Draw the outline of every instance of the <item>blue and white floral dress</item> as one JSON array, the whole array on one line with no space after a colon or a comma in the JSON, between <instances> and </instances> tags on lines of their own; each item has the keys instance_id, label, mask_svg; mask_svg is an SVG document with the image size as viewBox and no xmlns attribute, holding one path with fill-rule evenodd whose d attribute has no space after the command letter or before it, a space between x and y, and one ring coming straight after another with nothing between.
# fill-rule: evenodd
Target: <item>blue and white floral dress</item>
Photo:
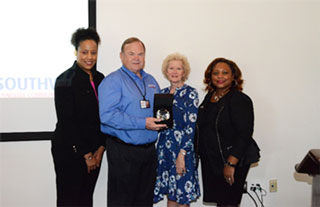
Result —
<instances>
[{"instance_id":1,"label":"blue and white floral dress","mask_svg":"<svg viewBox=\"0 0 320 207\"><path fill-rule=\"evenodd\" d=\"M194 151L194 138L197 115L199 100L197 90L187 85L183 85L182 87L176 89L174 93L173 110L173 128L164 130L159 133L159 139L157 145L158 160L157 177L154 192L154 201L155 203L163 199L165 195L168 195L168 199L176 202L180 204L189 204L200 196L199 182ZM181 148L182 149L186 150L185 161L186 172L182 177L176 173L176 160ZM170 93L170 87L161 90L161 93Z\"/></svg>"}]
</instances>

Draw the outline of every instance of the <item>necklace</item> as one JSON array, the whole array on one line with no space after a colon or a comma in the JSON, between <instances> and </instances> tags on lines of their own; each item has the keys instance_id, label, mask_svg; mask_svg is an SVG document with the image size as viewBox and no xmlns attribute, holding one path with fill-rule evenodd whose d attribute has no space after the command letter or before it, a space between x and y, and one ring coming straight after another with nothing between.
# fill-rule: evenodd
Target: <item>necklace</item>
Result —
<instances>
[{"instance_id":1,"label":"necklace","mask_svg":"<svg viewBox=\"0 0 320 207\"><path fill-rule=\"evenodd\" d=\"M213 96L212 95L214 102L218 102L224 95L230 91L230 89L229 89L223 92L219 95L216 94L216 91L214 91Z\"/></svg>"},{"instance_id":2,"label":"necklace","mask_svg":"<svg viewBox=\"0 0 320 207\"><path fill-rule=\"evenodd\" d=\"M224 96L220 95L216 95L216 90L213 94L213 99L216 103L217 102Z\"/></svg>"}]
</instances>

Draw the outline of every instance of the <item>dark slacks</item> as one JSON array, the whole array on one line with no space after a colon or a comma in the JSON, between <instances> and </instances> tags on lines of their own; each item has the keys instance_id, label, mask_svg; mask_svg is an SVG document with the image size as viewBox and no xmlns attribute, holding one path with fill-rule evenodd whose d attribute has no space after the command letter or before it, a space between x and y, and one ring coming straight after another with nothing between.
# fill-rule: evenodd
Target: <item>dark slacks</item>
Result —
<instances>
[{"instance_id":1,"label":"dark slacks","mask_svg":"<svg viewBox=\"0 0 320 207\"><path fill-rule=\"evenodd\" d=\"M203 187L203 202L214 202L218 204L218 206L228 205L232 206L236 206L241 203L242 196L244 188L244 184L250 167L250 164L242 167L236 167L234 177L236 182L231 186L226 182L224 177L222 173L218 174L215 173L209 160L202 157L201 160L202 173Z\"/></svg>"},{"instance_id":2,"label":"dark slacks","mask_svg":"<svg viewBox=\"0 0 320 207\"><path fill-rule=\"evenodd\" d=\"M52 149L52 153L53 157L56 176L57 200L57 207L69 207L73 206L82 207L89 207L93 206L93 195L95 186L99 173L100 168L90 172L90 175L87 171L87 167L84 158L75 158L70 154L57 149Z\"/></svg>"},{"instance_id":3,"label":"dark slacks","mask_svg":"<svg viewBox=\"0 0 320 207\"><path fill-rule=\"evenodd\" d=\"M157 156L154 144L138 146L126 144L114 137L107 138L107 144L108 174L107 206L111 207L118 206L137 206L142 207L149 206L153 206L153 200L156 175L156 165Z\"/></svg>"}]
</instances>

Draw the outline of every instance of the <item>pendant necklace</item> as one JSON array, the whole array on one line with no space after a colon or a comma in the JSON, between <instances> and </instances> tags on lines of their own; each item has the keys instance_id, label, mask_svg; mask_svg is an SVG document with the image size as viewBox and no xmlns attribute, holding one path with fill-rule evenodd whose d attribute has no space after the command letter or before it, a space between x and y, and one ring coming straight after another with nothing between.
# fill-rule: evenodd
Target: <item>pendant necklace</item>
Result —
<instances>
[{"instance_id":1,"label":"pendant necklace","mask_svg":"<svg viewBox=\"0 0 320 207\"><path fill-rule=\"evenodd\" d=\"M218 102L224 95L230 91L230 89L227 90L223 92L219 95L216 94L216 90L215 92L214 90L213 97L214 102Z\"/></svg>"}]
</instances>

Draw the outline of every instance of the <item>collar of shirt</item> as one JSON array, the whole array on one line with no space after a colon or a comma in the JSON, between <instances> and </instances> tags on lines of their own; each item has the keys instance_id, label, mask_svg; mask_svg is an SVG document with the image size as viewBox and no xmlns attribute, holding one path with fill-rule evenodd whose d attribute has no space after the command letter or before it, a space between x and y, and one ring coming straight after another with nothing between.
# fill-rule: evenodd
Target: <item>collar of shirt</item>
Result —
<instances>
[{"instance_id":1,"label":"collar of shirt","mask_svg":"<svg viewBox=\"0 0 320 207\"><path fill-rule=\"evenodd\" d=\"M131 77L135 79L137 79L141 80L136 74L128 69L123 65L121 68L121 70L123 70L125 72ZM145 73L143 69L141 69L140 72L142 79L146 78L147 74Z\"/></svg>"},{"instance_id":2,"label":"collar of shirt","mask_svg":"<svg viewBox=\"0 0 320 207\"><path fill-rule=\"evenodd\" d=\"M159 93L170 93L171 86L161 89L161 92ZM183 89L187 88L187 85L185 84L180 87L177 87L174 93L175 94Z\"/></svg>"}]
</instances>

